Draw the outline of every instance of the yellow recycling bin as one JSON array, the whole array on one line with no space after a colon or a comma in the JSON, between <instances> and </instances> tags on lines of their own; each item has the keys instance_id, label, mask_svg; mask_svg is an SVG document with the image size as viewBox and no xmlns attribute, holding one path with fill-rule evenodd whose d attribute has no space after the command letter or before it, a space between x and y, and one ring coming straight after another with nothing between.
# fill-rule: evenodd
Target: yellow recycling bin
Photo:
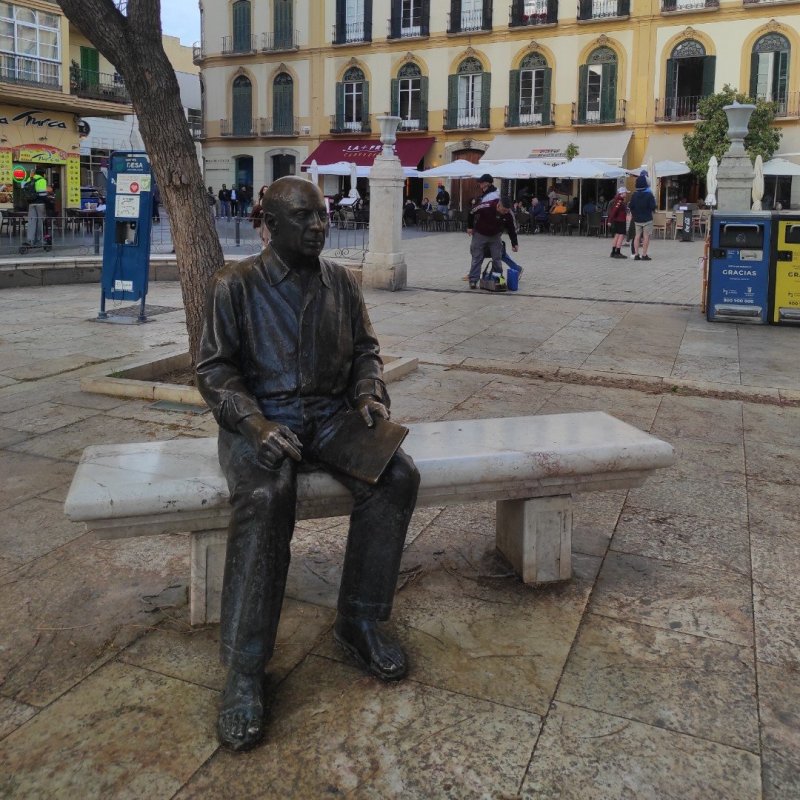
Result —
<instances>
[{"instance_id":1,"label":"yellow recycling bin","mask_svg":"<svg viewBox=\"0 0 800 800\"><path fill-rule=\"evenodd\" d=\"M775 217L773 240L772 276L771 283L772 291L769 318L770 324L791 324L800 325L800 215L788 215L780 214Z\"/></svg>"}]
</instances>

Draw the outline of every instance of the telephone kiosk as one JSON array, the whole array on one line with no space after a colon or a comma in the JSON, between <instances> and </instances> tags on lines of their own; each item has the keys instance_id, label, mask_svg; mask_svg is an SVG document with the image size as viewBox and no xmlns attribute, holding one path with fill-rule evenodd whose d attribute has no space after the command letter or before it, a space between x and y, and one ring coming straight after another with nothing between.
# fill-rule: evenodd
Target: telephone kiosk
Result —
<instances>
[{"instance_id":1,"label":"telephone kiosk","mask_svg":"<svg viewBox=\"0 0 800 800\"><path fill-rule=\"evenodd\" d=\"M138 151L126 152L114 151L110 157L104 228L104 239L100 310L97 320L130 323L142 323L147 321L145 303L148 285L152 215L152 178L149 158L146 153ZM105 306L107 301L140 301L138 318L109 316Z\"/></svg>"}]
</instances>

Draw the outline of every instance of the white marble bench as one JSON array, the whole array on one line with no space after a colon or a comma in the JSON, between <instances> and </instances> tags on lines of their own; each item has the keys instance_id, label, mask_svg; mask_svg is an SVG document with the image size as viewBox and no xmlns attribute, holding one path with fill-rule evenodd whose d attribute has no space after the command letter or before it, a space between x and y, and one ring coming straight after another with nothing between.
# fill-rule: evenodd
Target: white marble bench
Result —
<instances>
[{"instance_id":1,"label":"white marble bench","mask_svg":"<svg viewBox=\"0 0 800 800\"><path fill-rule=\"evenodd\" d=\"M404 448L414 459L422 477L417 506L440 506L496 500L496 545L526 583L544 583L571 578L571 495L576 492L638 487L656 469L673 464L673 448L668 444L602 412L580 413L412 424ZM191 623L218 622L229 506L227 486L217 459L216 439L185 438L167 441L89 447L84 451L65 503L65 512L70 519L85 522L88 529L107 539L178 532L191 532ZM299 475L297 516L300 520L349 514L351 497L341 485L321 471Z\"/></svg>"}]
</instances>

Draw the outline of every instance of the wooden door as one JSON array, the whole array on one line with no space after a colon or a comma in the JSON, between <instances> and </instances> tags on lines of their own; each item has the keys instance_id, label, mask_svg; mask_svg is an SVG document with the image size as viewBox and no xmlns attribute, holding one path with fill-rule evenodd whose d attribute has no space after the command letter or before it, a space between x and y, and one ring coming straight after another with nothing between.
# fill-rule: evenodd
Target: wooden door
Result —
<instances>
[{"instance_id":1,"label":"wooden door","mask_svg":"<svg viewBox=\"0 0 800 800\"><path fill-rule=\"evenodd\" d=\"M472 198L480 196L481 192L477 180L471 178L452 180L450 193L451 197L451 203L457 203L459 210L469 210ZM462 159L474 163L478 163L483 154L483 151L470 149L454 151L452 160Z\"/></svg>"}]
</instances>

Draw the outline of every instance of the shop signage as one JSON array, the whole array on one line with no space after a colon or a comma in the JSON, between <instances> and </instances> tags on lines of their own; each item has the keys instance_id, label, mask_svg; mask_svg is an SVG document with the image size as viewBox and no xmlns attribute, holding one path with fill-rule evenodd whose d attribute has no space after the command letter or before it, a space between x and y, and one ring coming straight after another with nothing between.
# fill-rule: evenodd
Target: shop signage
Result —
<instances>
[{"instance_id":1,"label":"shop signage","mask_svg":"<svg viewBox=\"0 0 800 800\"><path fill-rule=\"evenodd\" d=\"M18 161L30 163L57 164L62 164L66 163L67 157L67 153L56 148L46 147L22 147L15 151L15 156Z\"/></svg>"},{"instance_id":2,"label":"shop signage","mask_svg":"<svg viewBox=\"0 0 800 800\"><path fill-rule=\"evenodd\" d=\"M6 116L0 116L0 124L7 125L16 122L24 122L24 126L32 126L42 128L57 128L67 130L67 125L63 120L59 120L48 117L43 117L35 116L44 113L40 110L27 110L17 114L12 117Z\"/></svg>"}]
</instances>

